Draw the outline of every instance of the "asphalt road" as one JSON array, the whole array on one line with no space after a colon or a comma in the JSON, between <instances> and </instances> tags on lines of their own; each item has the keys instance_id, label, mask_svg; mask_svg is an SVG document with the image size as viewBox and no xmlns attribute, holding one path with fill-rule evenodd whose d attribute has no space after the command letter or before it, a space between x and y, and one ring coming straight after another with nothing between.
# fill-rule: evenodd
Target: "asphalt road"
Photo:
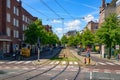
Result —
<instances>
[{"instance_id":1,"label":"asphalt road","mask_svg":"<svg viewBox=\"0 0 120 80\"><path fill-rule=\"evenodd\" d=\"M0 61L0 80L25 80L30 77L32 76L36 76L34 78L28 79L31 80L120 80L120 72L119 65L107 64L109 65L103 65L99 64L95 66L91 66L83 67L85 66L80 66L80 71L77 77L76 76L76 74L77 74L79 70L78 71L79 67L78 69L79 66L76 64L77 62L72 61L68 63L70 64L67 68L66 65L67 67L67 63L66 61L62 61L59 65L59 61L52 61L46 65L37 69L35 68L37 68L41 65L34 65L31 60L26 60L24 61ZM102 61L100 62L106 63L111 62L107 61L101 60L94 57L94 61L95 60L99 62ZM57 64L58 64L57 66L53 68L52 67ZM30 72L30 70L34 70L32 69L36 69L36 70ZM17 75L19 75L19 77L14 77ZM47 71L49 68L50 70L48 71ZM42 73L42 74L40 75L37 74L39 74ZM46 73L43 73L41 72L45 72ZM58 50L54 51L57 52L57 51ZM37 77L36 74L37 75L39 75ZM75 79L74 79L75 77L77 78ZM26 74L21 74L24 73ZM52 68L51 70L50 68L51 68ZM42 63L42 60L41 61ZM44 63L44 60L43 61Z\"/></svg>"}]
</instances>

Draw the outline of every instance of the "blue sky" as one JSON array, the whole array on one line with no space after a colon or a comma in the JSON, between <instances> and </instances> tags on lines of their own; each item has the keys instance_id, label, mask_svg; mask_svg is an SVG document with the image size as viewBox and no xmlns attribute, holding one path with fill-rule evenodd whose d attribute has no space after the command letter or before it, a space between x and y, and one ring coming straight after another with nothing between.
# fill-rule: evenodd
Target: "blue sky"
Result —
<instances>
[{"instance_id":1,"label":"blue sky","mask_svg":"<svg viewBox=\"0 0 120 80\"><path fill-rule=\"evenodd\" d=\"M63 33L65 33L70 30L75 30L79 31L83 29L86 26L87 22L92 21L90 20L97 21L98 21L99 15L99 8L101 5L101 1L103 0L94 0L90 1L92 0L22 0L23 4L23 7L30 13L34 16L39 17L37 18L42 19L43 24L46 25L47 25L47 24L52 26L54 32L61 38L61 35L62 37ZM107 3L111 2L111 0L106 0ZM62 9L58 4L57 4L58 3L63 7ZM64 8L66 11L63 10L63 9ZM57 3L56 3L56 1L57 1ZM47 7L46 5L47 3ZM48 7L49 5L49 9ZM84 20L83 18L84 16Z\"/></svg>"}]
</instances>

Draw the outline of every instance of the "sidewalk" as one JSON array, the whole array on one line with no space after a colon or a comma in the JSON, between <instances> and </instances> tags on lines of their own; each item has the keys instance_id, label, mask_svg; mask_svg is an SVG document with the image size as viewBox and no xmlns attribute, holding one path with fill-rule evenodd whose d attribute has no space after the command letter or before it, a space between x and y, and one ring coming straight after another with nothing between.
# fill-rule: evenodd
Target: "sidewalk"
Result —
<instances>
[{"instance_id":1,"label":"sidewalk","mask_svg":"<svg viewBox=\"0 0 120 80\"><path fill-rule=\"evenodd\" d=\"M104 60L111 61L112 62L120 62L120 60L118 61L116 59L112 57L111 59L104 58L103 59L101 54L94 53L96 52L91 52L91 56Z\"/></svg>"},{"instance_id":2,"label":"sidewalk","mask_svg":"<svg viewBox=\"0 0 120 80\"><path fill-rule=\"evenodd\" d=\"M84 52L80 55L79 56L75 50L70 50L71 53L77 57L80 61L80 65L85 66L92 66L96 65L96 62L91 59L90 62L90 64L86 64L84 63L85 55L84 57Z\"/></svg>"}]
</instances>

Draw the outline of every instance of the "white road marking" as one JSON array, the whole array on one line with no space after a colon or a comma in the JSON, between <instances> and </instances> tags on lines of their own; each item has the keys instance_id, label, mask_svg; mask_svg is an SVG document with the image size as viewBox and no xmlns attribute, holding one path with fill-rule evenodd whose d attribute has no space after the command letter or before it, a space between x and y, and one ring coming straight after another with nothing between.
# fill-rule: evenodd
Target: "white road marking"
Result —
<instances>
[{"instance_id":1,"label":"white road marking","mask_svg":"<svg viewBox=\"0 0 120 80\"><path fill-rule=\"evenodd\" d=\"M75 65L79 64L77 63L79 62L74 62Z\"/></svg>"},{"instance_id":2,"label":"white road marking","mask_svg":"<svg viewBox=\"0 0 120 80\"><path fill-rule=\"evenodd\" d=\"M120 65L120 63L118 62L114 62L115 64Z\"/></svg>"},{"instance_id":3,"label":"white road marking","mask_svg":"<svg viewBox=\"0 0 120 80\"><path fill-rule=\"evenodd\" d=\"M0 64L6 63L4 62L0 62Z\"/></svg>"},{"instance_id":4,"label":"white road marking","mask_svg":"<svg viewBox=\"0 0 120 80\"><path fill-rule=\"evenodd\" d=\"M93 72L99 72L99 69L93 69Z\"/></svg>"},{"instance_id":5,"label":"white road marking","mask_svg":"<svg viewBox=\"0 0 120 80\"><path fill-rule=\"evenodd\" d=\"M23 61L19 61L14 64L19 64L25 62Z\"/></svg>"},{"instance_id":6,"label":"white road marking","mask_svg":"<svg viewBox=\"0 0 120 80\"><path fill-rule=\"evenodd\" d=\"M8 64L16 63L16 61L12 61L10 62L5 63Z\"/></svg>"},{"instance_id":7,"label":"white road marking","mask_svg":"<svg viewBox=\"0 0 120 80\"><path fill-rule=\"evenodd\" d=\"M111 71L106 69L104 69L104 73L111 73Z\"/></svg>"},{"instance_id":8,"label":"white road marking","mask_svg":"<svg viewBox=\"0 0 120 80\"><path fill-rule=\"evenodd\" d=\"M55 63L53 62L49 63L51 64Z\"/></svg>"},{"instance_id":9,"label":"white road marking","mask_svg":"<svg viewBox=\"0 0 120 80\"><path fill-rule=\"evenodd\" d=\"M114 64L109 62L105 62L110 65L116 65Z\"/></svg>"},{"instance_id":10,"label":"white road marking","mask_svg":"<svg viewBox=\"0 0 120 80\"><path fill-rule=\"evenodd\" d=\"M106 64L102 62L98 62L98 64L102 65L106 65Z\"/></svg>"},{"instance_id":11,"label":"white road marking","mask_svg":"<svg viewBox=\"0 0 120 80\"><path fill-rule=\"evenodd\" d=\"M54 64L58 64L60 62L58 61Z\"/></svg>"},{"instance_id":12,"label":"white road marking","mask_svg":"<svg viewBox=\"0 0 120 80\"><path fill-rule=\"evenodd\" d=\"M30 62L32 61L27 61L22 64L25 64L32 63Z\"/></svg>"},{"instance_id":13,"label":"white road marking","mask_svg":"<svg viewBox=\"0 0 120 80\"><path fill-rule=\"evenodd\" d=\"M62 64L66 64L66 61L63 61Z\"/></svg>"},{"instance_id":14,"label":"white road marking","mask_svg":"<svg viewBox=\"0 0 120 80\"><path fill-rule=\"evenodd\" d=\"M115 70L116 74L120 74L120 70Z\"/></svg>"},{"instance_id":15,"label":"white road marking","mask_svg":"<svg viewBox=\"0 0 120 80\"><path fill-rule=\"evenodd\" d=\"M74 63L73 62L69 62L70 65Z\"/></svg>"}]
</instances>

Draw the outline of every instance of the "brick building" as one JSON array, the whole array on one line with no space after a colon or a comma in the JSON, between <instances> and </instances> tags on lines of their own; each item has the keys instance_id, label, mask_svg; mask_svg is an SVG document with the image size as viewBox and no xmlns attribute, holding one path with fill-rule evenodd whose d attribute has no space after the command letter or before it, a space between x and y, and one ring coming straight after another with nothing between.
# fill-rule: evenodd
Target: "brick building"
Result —
<instances>
[{"instance_id":1,"label":"brick building","mask_svg":"<svg viewBox=\"0 0 120 80\"><path fill-rule=\"evenodd\" d=\"M109 16L109 14L114 13L116 13L116 1L118 0L112 0L111 3L106 3L106 1L104 0L102 0L102 4L100 8L100 12L99 23L99 28L100 26L100 25L104 22L105 18Z\"/></svg>"},{"instance_id":2,"label":"brick building","mask_svg":"<svg viewBox=\"0 0 120 80\"><path fill-rule=\"evenodd\" d=\"M116 13L118 16L119 19L120 17L120 0L118 0L116 3Z\"/></svg>"},{"instance_id":3,"label":"brick building","mask_svg":"<svg viewBox=\"0 0 120 80\"><path fill-rule=\"evenodd\" d=\"M21 45L24 40L24 35L23 31L26 29L27 29L28 24L32 23L31 22L36 20L38 18L34 17L22 7L22 2L19 0L20 1L16 0L0 0L0 49L4 50L3 51L3 53L9 53L14 51L17 44L18 48L20 48Z\"/></svg>"},{"instance_id":4,"label":"brick building","mask_svg":"<svg viewBox=\"0 0 120 80\"><path fill-rule=\"evenodd\" d=\"M88 23L86 27L88 29L93 33L98 29L98 24L100 23L97 22L92 21L88 22Z\"/></svg>"}]
</instances>

